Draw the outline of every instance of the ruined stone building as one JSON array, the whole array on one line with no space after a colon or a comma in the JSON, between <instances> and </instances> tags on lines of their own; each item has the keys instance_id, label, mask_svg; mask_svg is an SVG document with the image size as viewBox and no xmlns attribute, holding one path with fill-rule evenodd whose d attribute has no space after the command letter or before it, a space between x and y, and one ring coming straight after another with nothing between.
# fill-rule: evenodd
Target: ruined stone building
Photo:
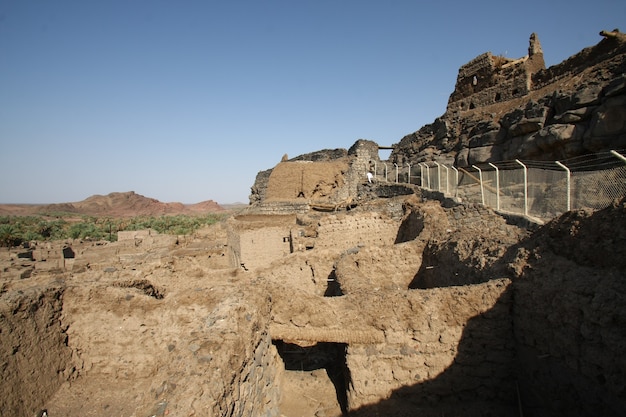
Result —
<instances>
[{"instance_id":1,"label":"ruined stone building","mask_svg":"<svg viewBox=\"0 0 626 417\"><path fill-rule=\"evenodd\" d=\"M531 34L527 56L517 59L510 59L487 52L460 67L454 91L450 96L446 112L433 122L402 138L394 147L390 160L399 164L435 161L463 167L517 159L549 161L565 159L593 153L626 148L626 35L616 30L601 32L602 40L596 45L584 49L561 63L545 68L544 54L536 34Z\"/></svg>"},{"instance_id":2,"label":"ruined stone building","mask_svg":"<svg viewBox=\"0 0 626 417\"><path fill-rule=\"evenodd\" d=\"M447 112L469 110L528 95L533 88L533 76L545 67L542 49L537 35L533 33L530 37L530 44L528 50L528 55L518 59L511 59L501 56L494 56L490 51L480 55L461 67L459 71L454 91L450 96L447 108Z\"/></svg>"}]
</instances>

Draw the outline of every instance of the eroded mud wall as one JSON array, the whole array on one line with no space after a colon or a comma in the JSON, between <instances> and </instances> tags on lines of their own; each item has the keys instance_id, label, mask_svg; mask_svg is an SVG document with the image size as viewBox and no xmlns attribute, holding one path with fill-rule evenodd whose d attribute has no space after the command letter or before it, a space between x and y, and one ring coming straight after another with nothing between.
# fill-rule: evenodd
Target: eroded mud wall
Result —
<instances>
[{"instance_id":1,"label":"eroded mud wall","mask_svg":"<svg viewBox=\"0 0 626 417\"><path fill-rule=\"evenodd\" d=\"M626 364L624 357L626 344L626 199L600 211L583 210L567 213L543 227L526 241L511 249L512 265L521 276L515 283L514 325L519 354L522 400L529 415L610 416L626 416Z\"/></svg>"},{"instance_id":2,"label":"eroded mud wall","mask_svg":"<svg viewBox=\"0 0 626 417\"><path fill-rule=\"evenodd\" d=\"M55 390L72 375L71 351L67 344L67 337L61 325L60 318L63 305L63 287L59 285L51 285L43 288L39 287L4 293L0 299L0 393L0 416L33 416Z\"/></svg>"},{"instance_id":3,"label":"eroded mud wall","mask_svg":"<svg viewBox=\"0 0 626 417\"><path fill-rule=\"evenodd\" d=\"M269 300L262 291L234 291L225 281L237 279L233 274L223 278L217 273L212 277L201 276L186 281L187 285L177 286L176 277L154 276L150 286L137 284L149 281L128 280L112 275L98 279L99 285L90 288L74 287L68 295L65 318L69 326L70 346L79 353L80 384L64 387L48 404L50 415L83 415L101 409L127 416L134 409L138 415L162 415L166 411L182 415L244 415L277 416L280 396L279 377L282 370L280 359L268 333ZM111 387L124 386L128 389L113 396L107 394ZM90 398L85 404L67 400L71 398ZM153 287L158 290L158 298L153 291L146 291Z\"/></svg>"},{"instance_id":4,"label":"eroded mud wall","mask_svg":"<svg viewBox=\"0 0 626 417\"><path fill-rule=\"evenodd\" d=\"M380 316L373 318L375 325L383 329L385 343L373 344L352 344L348 346L346 359L351 378L350 409L364 408L382 412L394 410L388 403L399 397L419 407L435 407L443 403L448 404L474 403L479 401L492 402L494 407L515 405L515 387L512 379L515 358L512 323L509 312L512 304L509 280L498 280L478 285L424 290L409 290L404 296L387 297L384 305L376 306Z\"/></svg>"}]
</instances>

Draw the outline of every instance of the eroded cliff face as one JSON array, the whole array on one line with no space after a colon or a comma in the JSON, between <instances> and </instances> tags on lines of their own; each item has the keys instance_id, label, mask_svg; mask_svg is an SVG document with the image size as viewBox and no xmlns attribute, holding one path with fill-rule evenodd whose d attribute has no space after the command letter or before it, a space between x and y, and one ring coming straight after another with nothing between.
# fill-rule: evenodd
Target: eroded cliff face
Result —
<instances>
[{"instance_id":1,"label":"eroded cliff face","mask_svg":"<svg viewBox=\"0 0 626 417\"><path fill-rule=\"evenodd\" d=\"M399 164L414 163L434 160L463 167L484 163L515 159L540 160L558 160L591 153L626 147L626 36L618 31L602 32L604 38L597 45L585 49L559 64L548 68L543 68L543 54L537 36L533 34L530 40L529 55L517 60L510 60L485 53L460 68L455 90L450 97L446 112L432 123L401 139L389 159Z\"/></svg>"}]
</instances>

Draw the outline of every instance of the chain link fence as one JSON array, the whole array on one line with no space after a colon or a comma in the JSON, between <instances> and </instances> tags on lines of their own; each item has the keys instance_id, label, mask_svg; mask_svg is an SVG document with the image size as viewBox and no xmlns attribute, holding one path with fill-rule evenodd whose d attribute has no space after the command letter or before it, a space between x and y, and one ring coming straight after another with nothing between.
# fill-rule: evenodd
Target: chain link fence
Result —
<instances>
[{"instance_id":1,"label":"chain link fence","mask_svg":"<svg viewBox=\"0 0 626 417\"><path fill-rule=\"evenodd\" d=\"M617 150L578 157L560 161L507 161L477 165L467 168L459 168L435 162L421 163L413 166L407 165L403 167L392 164L384 166L384 180L390 182L400 182L416 184L424 188L440 192L452 197L458 197L463 201L480 203L501 211L524 215L546 220L553 218L567 211L586 207L600 209L609 206L614 200L623 198L626 194L626 150Z\"/></svg>"}]
</instances>

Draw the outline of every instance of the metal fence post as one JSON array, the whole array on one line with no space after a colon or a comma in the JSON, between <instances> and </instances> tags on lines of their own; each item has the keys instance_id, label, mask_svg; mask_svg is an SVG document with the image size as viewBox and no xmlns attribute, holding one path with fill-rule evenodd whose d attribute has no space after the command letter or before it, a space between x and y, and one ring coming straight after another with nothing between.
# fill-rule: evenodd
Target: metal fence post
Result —
<instances>
[{"instance_id":1,"label":"metal fence post","mask_svg":"<svg viewBox=\"0 0 626 417\"><path fill-rule=\"evenodd\" d=\"M450 167L455 171L455 192L454 194L457 198L458 196L458 169L457 169L453 166Z\"/></svg>"},{"instance_id":2,"label":"metal fence post","mask_svg":"<svg viewBox=\"0 0 626 417\"><path fill-rule=\"evenodd\" d=\"M394 164L395 168L395 183L398 183L398 166L395 162Z\"/></svg>"},{"instance_id":3,"label":"metal fence post","mask_svg":"<svg viewBox=\"0 0 626 417\"><path fill-rule=\"evenodd\" d=\"M432 161L436 164L437 168L437 183L438 187L437 191L441 192L441 186L440 181L441 183L440 165L438 162L434 161Z\"/></svg>"},{"instance_id":4,"label":"metal fence post","mask_svg":"<svg viewBox=\"0 0 626 417\"><path fill-rule=\"evenodd\" d=\"M570 182L571 172L569 168L560 162L559 161L555 161L555 163L566 171L567 178L566 179L566 185L567 189L566 193L567 211L571 211L571 191Z\"/></svg>"},{"instance_id":5,"label":"metal fence post","mask_svg":"<svg viewBox=\"0 0 626 417\"><path fill-rule=\"evenodd\" d=\"M450 195L449 194L449 186L448 171L448 167L444 164L442 164L443 168L445 169L446 183L446 194Z\"/></svg>"},{"instance_id":6,"label":"metal fence post","mask_svg":"<svg viewBox=\"0 0 626 417\"><path fill-rule=\"evenodd\" d=\"M482 170L478 167L476 165L472 165L473 168L477 169L479 173L479 177L481 193L481 198L482 204L484 207L485 203L484 190L483 183Z\"/></svg>"},{"instance_id":7,"label":"metal fence post","mask_svg":"<svg viewBox=\"0 0 626 417\"><path fill-rule=\"evenodd\" d=\"M408 183L411 184L411 166L407 161L408 171Z\"/></svg>"},{"instance_id":8,"label":"metal fence post","mask_svg":"<svg viewBox=\"0 0 626 417\"><path fill-rule=\"evenodd\" d=\"M496 173L496 210L500 211L500 200L499 196L500 192L499 187L499 171L497 167L497 166L492 163L489 163L489 165L495 169Z\"/></svg>"},{"instance_id":9,"label":"metal fence post","mask_svg":"<svg viewBox=\"0 0 626 417\"><path fill-rule=\"evenodd\" d=\"M625 157L617 152L618 151L611 150L610 153L614 156L620 159L624 162L626 163L626 157Z\"/></svg>"},{"instance_id":10,"label":"metal fence post","mask_svg":"<svg viewBox=\"0 0 626 417\"><path fill-rule=\"evenodd\" d=\"M527 171L527 167L522 162L517 159L516 158L515 162L522 166L524 170L524 215L527 216L528 214L528 186Z\"/></svg>"}]
</instances>

